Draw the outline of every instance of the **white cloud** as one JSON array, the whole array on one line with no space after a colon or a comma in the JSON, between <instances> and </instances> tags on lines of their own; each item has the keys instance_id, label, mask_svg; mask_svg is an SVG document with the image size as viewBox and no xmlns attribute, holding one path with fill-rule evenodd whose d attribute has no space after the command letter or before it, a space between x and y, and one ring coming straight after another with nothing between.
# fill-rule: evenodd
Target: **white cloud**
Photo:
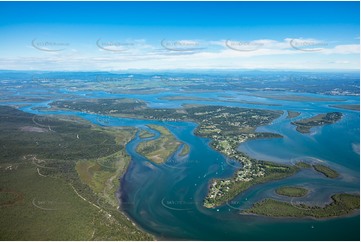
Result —
<instances>
[{"instance_id":1,"label":"white cloud","mask_svg":"<svg viewBox=\"0 0 361 242\"><path fill-rule=\"evenodd\" d=\"M338 45L333 48L329 49L326 49L322 50L322 53L327 54L340 54L344 55L351 54L360 54L360 45L359 45L353 44L355 45Z\"/></svg>"},{"instance_id":2,"label":"white cloud","mask_svg":"<svg viewBox=\"0 0 361 242\"><path fill-rule=\"evenodd\" d=\"M103 41L105 48L100 48L94 44L93 51L89 52L89 46L82 50L73 47L67 50L49 53L45 51L36 50L29 52L24 56L16 57L0 58L1 69L28 69L51 70L107 70L138 69L174 69L215 68L220 69L251 68L298 69L334 69L340 68L359 69L360 44L353 44L332 46L324 41L313 39L293 38L286 38L281 41L269 39L262 39L249 41L237 40L225 40L207 41L186 39L177 41L172 40L174 45L179 45L175 50L171 48L165 48L160 44L149 44L145 39L129 40L123 43L133 43L128 45L116 46L117 43ZM125 51L113 51L123 47Z\"/></svg>"}]
</instances>

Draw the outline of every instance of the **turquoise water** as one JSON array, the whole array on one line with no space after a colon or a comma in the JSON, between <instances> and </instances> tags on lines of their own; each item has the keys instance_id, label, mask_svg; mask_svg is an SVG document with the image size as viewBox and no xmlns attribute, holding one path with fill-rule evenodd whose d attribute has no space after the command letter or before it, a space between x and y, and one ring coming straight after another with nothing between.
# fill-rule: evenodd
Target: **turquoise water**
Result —
<instances>
[{"instance_id":1,"label":"turquoise water","mask_svg":"<svg viewBox=\"0 0 361 242\"><path fill-rule=\"evenodd\" d=\"M202 202L209 180L215 177L227 177L234 171L233 167L227 164L224 158L209 148L206 140L196 137L192 133L194 126L178 123L176 128L167 126L179 139L191 145L191 153L188 162L181 164L174 168L163 165L151 165L140 156L133 156L132 164L122 181L122 201L126 202L125 211L146 230L154 233L161 238L168 239L173 238L182 239L221 240L267 240L271 238L277 240L319 240L358 239L359 217L342 218L320 221L309 219L296 220L288 219L274 219L255 216L248 216L240 215L239 212L265 197L284 199L274 193L274 189L281 185L302 185L308 187L311 191L308 196L297 200L314 205L323 205L329 202L332 194L339 192L359 192L359 163L355 152L341 151L327 154L329 143L323 143L318 138L330 134L323 130L322 134L310 137L317 145L321 145L320 149L313 150L312 145L308 148L301 148L297 154L288 149L287 145L296 145L296 147L307 144L305 137L301 134L290 141L279 139L254 141L248 145L260 153L271 150L270 154L285 163L293 163L292 157L303 157L313 162L325 157L332 157L327 163L341 172L341 178L333 180L323 177L311 170L306 170L290 178L254 187L228 204L218 209L206 209L202 207ZM274 146L281 150L288 150L290 157L286 155L278 156ZM350 137L346 134L337 138L340 143L347 141ZM128 152L133 155L136 141L128 146ZM338 161L339 157L347 157L348 163L343 165L344 159ZM309 150L314 152L306 152L307 158L301 151ZM294 132L291 126L289 132ZM327 132L333 132L332 128ZM263 143L259 147L257 143ZM334 153L339 156L333 157Z\"/></svg>"},{"instance_id":2,"label":"turquoise water","mask_svg":"<svg viewBox=\"0 0 361 242\"><path fill-rule=\"evenodd\" d=\"M359 112L335 109L327 106L338 102L298 102L274 100L256 97L250 97L248 93L234 92L230 91L219 93L201 93L196 96L217 98L222 95L228 95L240 100L255 101L283 105L281 106L268 106L233 103L218 101L167 101L156 98L176 93L170 93L146 95L118 95L99 92L94 93L84 92L73 93L73 95L92 97L128 97L144 99L152 107L178 107L184 103L218 104L222 105L279 110L293 110L302 112L301 116L291 120L287 119L285 114L270 125L258 128L258 131L267 131L282 134L284 139L253 140L240 145L239 149L253 157L281 163L291 164L302 158L314 163L323 162L341 173L340 177L334 180L326 178L311 170L303 170L296 175L286 179L256 186L250 189L222 207L214 209L207 209L202 206L203 199L206 194L208 183L212 178L230 177L238 166L208 146L209 140L193 135L196 124L185 122L162 122L109 117L103 115L87 114L81 112L34 110L33 107L46 107L48 102L29 104L20 109L29 112L39 114L56 114L73 115L84 118L96 124L106 126L132 126L147 130L146 124L158 124L169 128L176 137L190 146L192 152L186 157L178 157L177 152L164 164L155 164L138 154L134 149L143 140L137 137L126 146L127 151L132 157L132 161L121 182L120 195L121 206L125 213L142 228L160 239L228 240L359 240L360 215L324 220L302 219L277 219L258 216L240 215L241 211L266 197L288 200L274 193L274 188L283 185L302 185L312 190L307 196L294 200L310 204L321 205L330 202L330 195L339 192L359 192L360 157L353 147L360 145L359 128L360 117ZM344 113L343 119L338 123L315 129L308 135L298 133L290 121L312 116L316 114L338 110ZM346 103L358 103L358 97L341 97L347 99ZM318 97L322 95L304 94Z\"/></svg>"}]
</instances>

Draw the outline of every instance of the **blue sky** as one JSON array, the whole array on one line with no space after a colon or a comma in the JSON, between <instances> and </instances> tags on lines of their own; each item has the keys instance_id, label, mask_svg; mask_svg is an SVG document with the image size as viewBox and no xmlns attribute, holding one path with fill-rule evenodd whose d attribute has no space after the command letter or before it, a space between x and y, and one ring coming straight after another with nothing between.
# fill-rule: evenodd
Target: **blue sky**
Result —
<instances>
[{"instance_id":1,"label":"blue sky","mask_svg":"<svg viewBox=\"0 0 361 242\"><path fill-rule=\"evenodd\" d=\"M39 70L90 70L163 69L276 69L282 70L297 69L322 69L326 70L345 69L359 69L359 35L359 2L0 2L0 59L1 69Z\"/></svg>"}]
</instances>

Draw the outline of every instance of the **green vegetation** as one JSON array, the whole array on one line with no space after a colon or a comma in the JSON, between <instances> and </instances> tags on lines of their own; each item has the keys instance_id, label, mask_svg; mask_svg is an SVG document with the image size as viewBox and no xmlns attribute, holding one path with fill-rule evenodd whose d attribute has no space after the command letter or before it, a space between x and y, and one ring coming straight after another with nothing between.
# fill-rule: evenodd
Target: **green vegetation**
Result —
<instances>
[{"instance_id":1,"label":"green vegetation","mask_svg":"<svg viewBox=\"0 0 361 242\"><path fill-rule=\"evenodd\" d=\"M308 163L301 161L295 164L297 167L302 169L303 168L307 169L308 168L313 168L318 172L323 174L327 177L332 178L336 178L339 176L338 172L324 165L320 164L315 164L311 165Z\"/></svg>"},{"instance_id":2,"label":"green vegetation","mask_svg":"<svg viewBox=\"0 0 361 242\"><path fill-rule=\"evenodd\" d=\"M290 124L296 125L296 130L300 132L301 133L309 133L311 128L318 126L321 126L334 123L340 120L342 116L342 113L338 112L330 112L332 113L320 114L319 114L311 118L301 120L293 122Z\"/></svg>"},{"instance_id":3,"label":"green vegetation","mask_svg":"<svg viewBox=\"0 0 361 242\"><path fill-rule=\"evenodd\" d=\"M288 114L287 117L289 119L297 117L302 113L298 112L292 111L287 111Z\"/></svg>"},{"instance_id":4,"label":"green vegetation","mask_svg":"<svg viewBox=\"0 0 361 242\"><path fill-rule=\"evenodd\" d=\"M82 182L86 184L102 199L102 203L106 202L115 208L117 208L119 203L114 195L119 187L119 182L118 178L122 176L125 172L130 162L130 156L122 150L108 156L95 159L82 160L78 161L76 165L76 169ZM128 128L128 129L125 128L112 131L116 136L117 144L123 147L133 138L135 134L135 130Z\"/></svg>"},{"instance_id":5,"label":"green vegetation","mask_svg":"<svg viewBox=\"0 0 361 242\"><path fill-rule=\"evenodd\" d=\"M22 112L13 108L0 106L0 214L0 240L149 240L153 238L138 229L116 208L114 190L119 184L110 178L122 172L126 163L118 160L124 150L119 141L124 138L116 135L125 132L114 129L106 129L91 125L84 120L65 117L58 118L38 116ZM103 166L96 171L94 176L90 176L89 186L79 178L76 167L80 173L84 172L80 167L87 162L110 166L108 173ZM107 181L102 186L101 181Z\"/></svg>"},{"instance_id":6,"label":"green vegetation","mask_svg":"<svg viewBox=\"0 0 361 242\"><path fill-rule=\"evenodd\" d=\"M320 164L317 164L313 165L313 167L316 171L325 175L326 177L331 178L337 178L339 176L338 172L326 166Z\"/></svg>"},{"instance_id":7,"label":"green vegetation","mask_svg":"<svg viewBox=\"0 0 361 242\"><path fill-rule=\"evenodd\" d=\"M156 135L146 130L144 130L142 129L139 133L139 137L142 138L151 138L155 136Z\"/></svg>"},{"instance_id":8,"label":"green vegetation","mask_svg":"<svg viewBox=\"0 0 361 242\"><path fill-rule=\"evenodd\" d=\"M285 187L281 187L276 189L275 192L280 195L291 197L300 197L305 196L308 192L308 190L304 188L300 187L296 187L286 186Z\"/></svg>"},{"instance_id":9,"label":"green vegetation","mask_svg":"<svg viewBox=\"0 0 361 242\"><path fill-rule=\"evenodd\" d=\"M311 164L301 161L299 162L298 162L294 165L302 169L303 167L305 169L313 167L310 165Z\"/></svg>"},{"instance_id":10,"label":"green vegetation","mask_svg":"<svg viewBox=\"0 0 361 242\"><path fill-rule=\"evenodd\" d=\"M148 159L156 163L164 163L170 155L174 153L178 149L181 144L169 130L162 126L156 125L147 125L151 128L157 131L161 134L159 138L152 140L142 142L138 145L136 149L138 153L144 156Z\"/></svg>"},{"instance_id":11,"label":"green vegetation","mask_svg":"<svg viewBox=\"0 0 361 242\"><path fill-rule=\"evenodd\" d=\"M330 107L333 107L343 109L349 110L360 111L360 105L358 104L345 104L343 105L330 105Z\"/></svg>"},{"instance_id":12,"label":"green vegetation","mask_svg":"<svg viewBox=\"0 0 361 242\"><path fill-rule=\"evenodd\" d=\"M179 155L181 156L185 156L189 154L190 150L190 148L188 144L184 144L182 150Z\"/></svg>"},{"instance_id":13,"label":"green vegetation","mask_svg":"<svg viewBox=\"0 0 361 242\"><path fill-rule=\"evenodd\" d=\"M252 131L258 126L267 124L282 114L282 112L266 110L219 106L186 106L183 108L176 109L168 108L148 108L145 102L137 99L90 99L88 100L64 101L57 101L50 104L53 109L68 109L91 113L107 114L109 115L125 117L131 117L141 119L150 119L166 121L176 121L178 120L191 121L199 123L213 123L218 125L229 126L239 132L241 127L244 127L246 131ZM220 122L224 120L224 124Z\"/></svg>"},{"instance_id":14,"label":"green vegetation","mask_svg":"<svg viewBox=\"0 0 361 242\"><path fill-rule=\"evenodd\" d=\"M0 207L9 206L11 206L17 203L22 202L23 198L22 194L18 192L9 190L1 189L0 187Z\"/></svg>"},{"instance_id":15,"label":"green vegetation","mask_svg":"<svg viewBox=\"0 0 361 242\"><path fill-rule=\"evenodd\" d=\"M142 101L137 99L121 98L119 99L97 99L79 100L75 102L73 101L56 101L52 103L52 106L62 109L73 109L85 112L103 114L113 114L120 113L123 111L127 111L129 112L134 111L138 111L146 108L146 104Z\"/></svg>"},{"instance_id":16,"label":"green vegetation","mask_svg":"<svg viewBox=\"0 0 361 242\"><path fill-rule=\"evenodd\" d=\"M1 134L0 139L3 143L0 147L0 162L18 162L21 157L31 154L36 154L37 158L42 159L60 159L68 161L105 156L114 153L119 150L113 136L104 132L99 129L94 129L89 123L66 117L55 118L46 116L40 116L32 115L7 107L0 107L0 114L2 119L0 123Z\"/></svg>"},{"instance_id":17,"label":"green vegetation","mask_svg":"<svg viewBox=\"0 0 361 242\"><path fill-rule=\"evenodd\" d=\"M296 205L291 203L278 201L271 199L266 199L258 203L254 204L252 208L245 210L244 213L249 213L267 216L278 217L304 217L323 218L327 218L345 215L352 213L354 211L359 209L360 205L360 199L359 195L345 194L337 194L332 196L333 202L329 204L324 207L310 206L303 204L298 204Z\"/></svg>"},{"instance_id":18,"label":"green vegetation","mask_svg":"<svg viewBox=\"0 0 361 242\"><path fill-rule=\"evenodd\" d=\"M1 187L6 187L7 190L18 196L18 202L0 206L1 217L0 220L0 240L117 240L140 240L152 239L144 233L137 230L126 217L119 212L114 210L108 210L99 206L96 202L91 201L84 193L88 192L85 187L82 191L80 188L73 190L73 187L63 179L56 179L50 176L45 177L38 174L37 170L34 165L29 162L23 162L16 170L10 171L1 171ZM82 200L83 196L87 200Z\"/></svg>"}]
</instances>

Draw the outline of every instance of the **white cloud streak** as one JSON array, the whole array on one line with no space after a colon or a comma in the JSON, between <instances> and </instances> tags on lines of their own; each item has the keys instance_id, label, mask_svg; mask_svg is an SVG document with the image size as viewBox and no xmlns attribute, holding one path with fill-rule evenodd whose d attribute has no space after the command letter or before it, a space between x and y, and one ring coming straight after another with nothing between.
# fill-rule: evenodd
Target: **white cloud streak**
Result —
<instances>
[{"instance_id":1,"label":"white cloud streak","mask_svg":"<svg viewBox=\"0 0 361 242\"><path fill-rule=\"evenodd\" d=\"M324 41L314 39L286 38L281 41L269 39L262 39L249 41L239 40L219 40L213 41L191 40L168 40L158 45L150 44L145 40L127 41L122 47L122 43L98 42L91 53L74 47L57 52L48 52L37 50L26 56L13 56L0 58L1 69L44 70L114 70L137 69L206 69L210 68L223 69L248 68L255 69L259 68L288 69L359 69L360 44L331 45Z\"/></svg>"}]
</instances>

